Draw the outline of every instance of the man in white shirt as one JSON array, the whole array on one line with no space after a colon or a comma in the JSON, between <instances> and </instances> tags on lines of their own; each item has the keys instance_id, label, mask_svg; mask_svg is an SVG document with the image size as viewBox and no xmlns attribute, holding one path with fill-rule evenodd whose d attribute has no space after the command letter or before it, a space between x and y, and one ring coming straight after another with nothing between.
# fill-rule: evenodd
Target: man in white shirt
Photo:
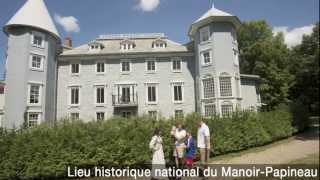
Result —
<instances>
[{"instance_id":1,"label":"man in white shirt","mask_svg":"<svg viewBox=\"0 0 320 180\"><path fill-rule=\"evenodd\" d=\"M201 161L202 165L206 166L208 163L209 158L210 154L210 131L208 126L200 119L198 122L198 126L197 141L197 145L200 150Z\"/></svg>"}]
</instances>

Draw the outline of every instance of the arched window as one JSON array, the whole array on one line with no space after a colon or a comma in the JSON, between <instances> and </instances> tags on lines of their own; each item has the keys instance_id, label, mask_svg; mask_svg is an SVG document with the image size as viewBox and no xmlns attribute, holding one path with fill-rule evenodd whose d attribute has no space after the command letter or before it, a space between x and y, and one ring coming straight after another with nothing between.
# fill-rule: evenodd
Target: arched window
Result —
<instances>
[{"instance_id":1,"label":"arched window","mask_svg":"<svg viewBox=\"0 0 320 180\"><path fill-rule=\"evenodd\" d=\"M232 89L231 76L227 73L221 73L219 78L220 90L220 94L223 98L224 97L232 96Z\"/></svg>"},{"instance_id":2,"label":"arched window","mask_svg":"<svg viewBox=\"0 0 320 180\"><path fill-rule=\"evenodd\" d=\"M230 116L232 114L233 110L233 103L229 101L224 101L223 103L222 101L221 108L221 115L224 116Z\"/></svg>"}]
</instances>

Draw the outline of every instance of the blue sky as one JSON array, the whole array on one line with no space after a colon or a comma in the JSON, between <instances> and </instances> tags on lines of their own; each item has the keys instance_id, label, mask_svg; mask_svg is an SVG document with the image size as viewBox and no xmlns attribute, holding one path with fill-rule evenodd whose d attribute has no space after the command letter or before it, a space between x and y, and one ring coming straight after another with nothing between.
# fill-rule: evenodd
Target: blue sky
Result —
<instances>
[{"instance_id":1,"label":"blue sky","mask_svg":"<svg viewBox=\"0 0 320 180\"><path fill-rule=\"evenodd\" d=\"M183 43L188 41L187 31L191 23L207 11L211 6L210 4L211 0L65 0L61 1L53 0L45 0L52 17L56 14L60 23L56 23L61 36L63 37L67 36L72 37L75 46L88 42L101 34L116 33L164 32L171 39L178 42ZM215 7L222 10L238 16L243 21L266 19L269 24L274 27L275 32L284 32L286 36L286 41L289 46L299 43L299 38L303 33L310 34L311 25L319 20L319 0L214 0ZM27 0L2 0L0 8L0 24L2 28L6 23L25 2ZM4 62L7 39L4 33L0 32L0 74L2 74L4 67Z\"/></svg>"}]
</instances>

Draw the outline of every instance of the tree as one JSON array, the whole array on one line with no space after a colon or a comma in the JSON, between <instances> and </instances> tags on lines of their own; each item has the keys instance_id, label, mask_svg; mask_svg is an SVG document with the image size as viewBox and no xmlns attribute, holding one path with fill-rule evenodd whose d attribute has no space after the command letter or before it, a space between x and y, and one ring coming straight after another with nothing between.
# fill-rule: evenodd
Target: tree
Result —
<instances>
[{"instance_id":1,"label":"tree","mask_svg":"<svg viewBox=\"0 0 320 180\"><path fill-rule=\"evenodd\" d=\"M318 115L319 113L319 52L319 21L315 26L311 35L304 36L301 44L294 47L290 54L290 63L289 65L290 71L295 77L295 83L290 90L290 97L294 100L298 100L309 107L309 110Z\"/></svg>"},{"instance_id":2,"label":"tree","mask_svg":"<svg viewBox=\"0 0 320 180\"><path fill-rule=\"evenodd\" d=\"M264 21L253 21L249 22L244 22L238 31L238 35L240 54L240 72L246 74L255 74L260 76L261 78L259 89L261 93L262 102L266 104L268 109L271 109L280 103L284 102L288 102L289 89L292 84L293 77L290 73L288 66L288 60L289 50L284 42L283 34L280 33L274 36L271 27Z\"/></svg>"}]
</instances>

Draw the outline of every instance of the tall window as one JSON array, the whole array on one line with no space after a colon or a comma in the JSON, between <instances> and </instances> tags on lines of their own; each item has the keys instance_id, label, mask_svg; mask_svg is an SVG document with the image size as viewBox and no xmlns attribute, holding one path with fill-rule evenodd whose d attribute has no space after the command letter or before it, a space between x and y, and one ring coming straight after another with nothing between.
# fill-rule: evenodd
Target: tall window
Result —
<instances>
[{"instance_id":1,"label":"tall window","mask_svg":"<svg viewBox=\"0 0 320 180\"><path fill-rule=\"evenodd\" d=\"M146 68L148 72L152 72L156 71L156 61L154 60L147 60L146 63Z\"/></svg>"},{"instance_id":2,"label":"tall window","mask_svg":"<svg viewBox=\"0 0 320 180\"><path fill-rule=\"evenodd\" d=\"M104 73L105 71L105 64L102 62L98 62L96 65L96 72L99 73Z\"/></svg>"},{"instance_id":3,"label":"tall window","mask_svg":"<svg viewBox=\"0 0 320 180\"><path fill-rule=\"evenodd\" d=\"M42 70L43 68L43 56L35 55L31 55L31 59L30 66L31 69Z\"/></svg>"},{"instance_id":4,"label":"tall window","mask_svg":"<svg viewBox=\"0 0 320 180\"><path fill-rule=\"evenodd\" d=\"M71 74L74 75L80 74L80 64L71 64Z\"/></svg>"},{"instance_id":5,"label":"tall window","mask_svg":"<svg viewBox=\"0 0 320 180\"><path fill-rule=\"evenodd\" d=\"M204 27L200 29L200 42L205 42L210 40L210 30L209 26L205 27Z\"/></svg>"},{"instance_id":6,"label":"tall window","mask_svg":"<svg viewBox=\"0 0 320 180\"><path fill-rule=\"evenodd\" d=\"M240 79L241 78L237 77L235 79L235 86L236 96L239 97L240 97Z\"/></svg>"},{"instance_id":7,"label":"tall window","mask_svg":"<svg viewBox=\"0 0 320 180\"><path fill-rule=\"evenodd\" d=\"M155 84L151 84L147 85L147 103L157 103L157 85Z\"/></svg>"},{"instance_id":8,"label":"tall window","mask_svg":"<svg viewBox=\"0 0 320 180\"><path fill-rule=\"evenodd\" d=\"M175 103L179 103L183 102L183 85L181 84L173 84L172 89L173 87L173 100Z\"/></svg>"},{"instance_id":9,"label":"tall window","mask_svg":"<svg viewBox=\"0 0 320 180\"><path fill-rule=\"evenodd\" d=\"M216 113L216 108L215 104L205 104L204 107L204 113L205 117L210 117L215 115Z\"/></svg>"},{"instance_id":10,"label":"tall window","mask_svg":"<svg viewBox=\"0 0 320 180\"><path fill-rule=\"evenodd\" d=\"M231 77L221 77L219 78L220 86L220 92L221 96L232 96L232 90Z\"/></svg>"},{"instance_id":11,"label":"tall window","mask_svg":"<svg viewBox=\"0 0 320 180\"><path fill-rule=\"evenodd\" d=\"M31 128L37 126L40 122L40 113L28 113L28 127Z\"/></svg>"},{"instance_id":12,"label":"tall window","mask_svg":"<svg viewBox=\"0 0 320 180\"><path fill-rule=\"evenodd\" d=\"M180 72L181 70L181 59L177 58L176 58L172 60L172 70L175 72Z\"/></svg>"},{"instance_id":13,"label":"tall window","mask_svg":"<svg viewBox=\"0 0 320 180\"><path fill-rule=\"evenodd\" d=\"M32 45L36 47L43 48L44 46L44 36L39 33L33 32L32 39Z\"/></svg>"},{"instance_id":14,"label":"tall window","mask_svg":"<svg viewBox=\"0 0 320 180\"><path fill-rule=\"evenodd\" d=\"M96 104L104 104L105 102L105 87L103 86L97 86L96 89Z\"/></svg>"},{"instance_id":15,"label":"tall window","mask_svg":"<svg viewBox=\"0 0 320 180\"><path fill-rule=\"evenodd\" d=\"M121 64L121 71L124 72L130 72L131 70L130 63L131 65L130 61L122 61Z\"/></svg>"},{"instance_id":16,"label":"tall window","mask_svg":"<svg viewBox=\"0 0 320 180\"><path fill-rule=\"evenodd\" d=\"M38 105L40 104L40 100L41 86L37 84L30 84L29 89L29 103L34 105Z\"/></svg>"},{"instance_id":17,"label":"tall window","mask_svg":"<svg viewBox=\"0 0 320 180\"><path fill-rule=\"evenodd\" d=\"M97 112L96 115L96 119L99 121L101 121L105 119L105 113L103 112Z\"/></svg>"},{"instance_id":18,"label":"tall window","mask_svg":"<svg viewBox=\"0 0 320 180\"><path fill-rule=\"evenodd\" d=\"M202 54L202 59L203 65L208 65L212 63L211 55L210 51L208 51L200 53Z\"/></svg>"},{"instance_id":19,"label":"tall window","mask_svg":"<svg viewBox=\"0 0 320 180\"><path fill-rule=\"evenodd\" d=\"M234 49L233 52L234 50L234 64L237 66L239 66L239 56L237 50Z\"/></svg>"},{"instance_id":20,"label":"tall window","mask_svg":"<svg viewBox=\"0 0 320 180\"><path fill-rule=\"evenodd\" d=\"M215 97L214 84L214 78L209 78L207 79L203 79L203 96L206 100L206 98L210 98Z\"/></svg>"},{"instance_id":21,"label":"tall window","mask_svg":"<svg viewBox=\"0 0 320 180\"><path fill-rule=\"evenodd\" d=\"M71 105L79 105L80 103L80 98L79 91L80 91L79 87L71 87L70 92L71 90L70 94L71 94L70 98L72 99L70 99Z\"/></svg>"},{"instance_id":22,"label":"tall window","mask_svg":"<svg viewBox=\"0 0 320 180\"><path fill-rule=\"evenodd\" d=\"M227 116L231 115L231 114L233 111L233 106L231 102L229 103L230 102L226 103L223 103L221 106L221 113L223 116Z\"/></svg>"}]
</instances>

